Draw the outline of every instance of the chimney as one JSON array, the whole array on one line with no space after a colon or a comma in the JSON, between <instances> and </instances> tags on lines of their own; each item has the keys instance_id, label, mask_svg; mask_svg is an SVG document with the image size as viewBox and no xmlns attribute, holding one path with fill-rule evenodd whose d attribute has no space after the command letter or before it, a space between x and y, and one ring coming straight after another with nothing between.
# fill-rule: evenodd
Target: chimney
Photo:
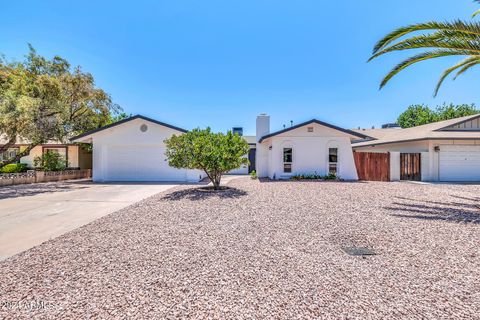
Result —
<instances>
[{"instance_id":1,"label":"chimney","mask_svg":"<svg viewBox=\"0 0 480 320\"><path fill-rule=\"evenodd\" d=\"M256 138L258 142L263 136L264 136L270 133L270 118L271 117L266 114L261 114L257 116L256 123Z\"/></svg>"}]
</instances>

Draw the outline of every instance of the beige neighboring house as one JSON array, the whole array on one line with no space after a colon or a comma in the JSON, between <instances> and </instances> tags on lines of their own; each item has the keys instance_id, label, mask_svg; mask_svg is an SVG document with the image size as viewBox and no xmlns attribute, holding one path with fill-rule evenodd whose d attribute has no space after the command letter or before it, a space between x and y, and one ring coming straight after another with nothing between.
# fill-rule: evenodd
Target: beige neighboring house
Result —
<instances>
[{"instance_id":1,"label":"beige neighboring house","mask_svg":"<svg viewBox=\"0 0 480 320\"><path fill-rule=\"evenodd\" d=\"M49 142L35 147L30 151L29 155L22 157L19 162L27 164L29 168L34 168L34 159L39 156L41 156L48 151L53 152L57 152L65 157L69 168L92 169L92 156L91 152L85 150L76 144L63 143L56 141L49 141ZM13 157L24 150L28 145L28 141L20 139L5 152L0 154L0 160ZM0 138L0 145L4 145L6 141Z\"/></svg>"},{"instance_id":2,"label":"beige neighboring house","mask_svg":"<svg viewBox=\"0 0 480 320\"><path fill-rule=\"evenodd\" d=\"M367 140L357 140L352 145L355 152L390 152L390 180L452 181L480 181L480 115L473 115L405 129L398 128L354 130L374 138ZM403 173L416 165L419 179L412 179Z\"/></svg>"}]
</instances>

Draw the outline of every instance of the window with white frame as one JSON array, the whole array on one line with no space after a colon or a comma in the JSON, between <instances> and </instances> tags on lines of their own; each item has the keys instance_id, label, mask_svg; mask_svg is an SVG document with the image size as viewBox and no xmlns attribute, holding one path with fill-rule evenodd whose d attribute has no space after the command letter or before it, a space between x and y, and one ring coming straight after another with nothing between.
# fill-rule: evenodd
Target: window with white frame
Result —
<instances>
[{"instance_id":1,"label":"window with white frame","mask_svg":"<svg viewBox=\"0 0 480 320\"><path fill-rule=\"evenodd\" d=\"M337 174L338 170L338 148L329 148L329 157L328 170L329 174Z\"/></svg>"},{"instance_id":2,"label":"window with white frame","mask_svg":"<svg viewBox=\"0 0 480 320\"><path fill-rule=\"evenodd\" d=\"M291 173L292 171L293 152L293 149L291 148L283 148L283 159L284 173Z\"/></svg>"}]
</instances>

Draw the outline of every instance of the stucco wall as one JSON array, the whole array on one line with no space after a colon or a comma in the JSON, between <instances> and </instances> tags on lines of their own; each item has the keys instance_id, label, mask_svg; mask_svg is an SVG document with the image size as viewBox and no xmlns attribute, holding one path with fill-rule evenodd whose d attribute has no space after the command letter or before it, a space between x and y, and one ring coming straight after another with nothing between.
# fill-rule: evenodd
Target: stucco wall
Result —
<instances>
[{"instance_id":1,"label":"stucco wall","mask_svg":"<svg viewBox=\"0 0 480 320\"><path fill-rule=\"evenodd\" d=\"M19 162L27 164L28 167L33 168L34 166L34 159L39 156L42 156L42 146L36 146L30 151L29 155L21 158ZM22 147L21 146L20 151L22 151Z\"/></svg>"},{"instance_id":2,"label":"stucco wall","mask_svg":"<svg viewBox=\"0 0 480 320\"><path fill-rule=\"evenodd\" d=\"M173 129L166 127L141 119L135 119L126 123L96 133L93 137L93 181L197 181L205 176L203 172L196 170L177 169L169 166L164 154L165 150L164 140L171 137L174 134L178 135L182 133ZM146 132L141 132L140 127L145 123L148 128ZM121 166L128 167L128 171L115 170Z\"/></svg>"},{"instance_id":3,"label":"stucco wall","mask_svg":"<svg viewBox=\"0 0 480 320\"><path fill-rule=\"evenodd\" d=\"M265 140L261 144L261 148L266 149L266 157L264 158L257 154L257 168L267 167L268 177L277 179L288 178L292 175L306 173L316 173L325 176L328 172L328 148L338 148L338 174L341 178L349 180L354 180L358 179L353 157L351 142L351 138L348 134L317 124L311 124L275 136ZM283 148L293 148L292 174L283 172ZM314 127L313 132L308 132L307 127ZM259 149L257 146L257 153Z\"/></svg>"},{"instance_id":4,"label":"stucco wall","mask_svg":"<svg viewBox=\"0 0 480 320\"><path fill-rule=\"evenodd\" d=\"M30 151L29 155L21 158L19 162L27 164L30 168L34 168L34 158L42 156L43 152L43 148L41 145L35 147ZM80 167L79 166L79 158L78 149L79 147L75 145L69 145L68 148L68 166L74 168ZM19 147L21 152L23 147ZM51 146L51 149L52 148L56 148L55 146ZM50 146L45 145L45 147L50 147ZM65 147L61 147L62 149Z\"/></svg>"}]
</instances>

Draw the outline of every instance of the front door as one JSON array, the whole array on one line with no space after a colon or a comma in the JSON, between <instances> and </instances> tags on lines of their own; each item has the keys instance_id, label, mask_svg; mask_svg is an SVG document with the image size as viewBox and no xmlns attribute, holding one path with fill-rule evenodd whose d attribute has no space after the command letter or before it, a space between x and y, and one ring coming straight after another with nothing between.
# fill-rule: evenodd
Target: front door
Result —
<instances>
[{"instance_id":1,"label":"front door","mask_svg":"<svg viewBox=\"0 0 480 320\"><path fill-rule=\"evenodd\" d=\"M402 180L417 181L421 181L421 153L400 153L400 179Z\"/></svg>"},{"instance_id":2,"label":"front door","mask_svg":"<svg viewBox=\"0 0 480 320\"><path fill-rule=\"evenodd\" d=\"M256 150L257 149L253 148L249 150L248 158L250 163L249 165L248 172L249 173L250 173L255 170L256 170Z\"/></svg>"}]
</instances>

